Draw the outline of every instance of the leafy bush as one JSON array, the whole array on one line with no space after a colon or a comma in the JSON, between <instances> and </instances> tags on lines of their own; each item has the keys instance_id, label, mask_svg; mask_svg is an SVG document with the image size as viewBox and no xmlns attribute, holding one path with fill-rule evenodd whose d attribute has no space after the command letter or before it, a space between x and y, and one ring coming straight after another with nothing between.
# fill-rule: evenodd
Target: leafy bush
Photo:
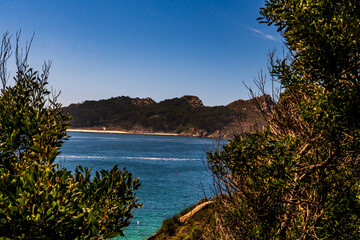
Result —
<instances>
[{"instance_id":1,"label":"leafy bush","mask_svg":"<svg viewBox=\"0 0 360 240\"><path fill-rule=\"evenodd\" d=\"M360 67L360 42L360 21L356 1L317 1L269 0L261 11L263 22L277 26L282 35L290 53L288 57L275 60L271 58L271 76L283 86L280 97L272 112L263 111L265 117L269 122L269 128L262 132L251 134L244 138L237 137L222 149L208 154L208 163L217 181L218 198L216 211L219 239L360 239L360 207L359 197L360 163Z\"/></svg>"},{"instance_id":2,"label":"leafy bush","mask_svg":"<svg viewBox=\"0 0 360 240\"><path fill-rule=\"evenodd\" d=\"M98 239L123 235L124 228L129 225L134 209L140 207L134 192L140 187L139 178L135 179L126 169L120 170L115 166L109 171L104 170L97 172L92 179L89 169L84 169L78 165L74 174L55 163L56 156L60 153L59 148L67 137L66 133L69 117L60 111L61 105L56 102L56 97L50 98L50 93L47 89L48 67L41 75L37 72L23 64L19 64L14 86L5 86L1 89L0 102L0 238L15 239Z\"/></svg>"}]
</instances>

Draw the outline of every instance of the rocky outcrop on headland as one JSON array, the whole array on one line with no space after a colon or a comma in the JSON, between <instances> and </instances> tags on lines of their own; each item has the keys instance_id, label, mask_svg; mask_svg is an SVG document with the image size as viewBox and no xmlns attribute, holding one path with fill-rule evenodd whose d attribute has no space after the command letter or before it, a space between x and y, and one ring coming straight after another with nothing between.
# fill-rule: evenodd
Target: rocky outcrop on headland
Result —
<instances>
[{"instance_id":1,"label":"rocky outcrop on headland","mask_svg":"<svg viewBox=\"0 0 360 240\"><path fill-rule=\"evenodd\" d=\"M131 100L132 104L139 106L146 106L157 103L152 99L149 97L145 98L141 98L143 99L136 97L138 98L135 98Z\"/></svg>"},{"instance_id":2,"label":"rocky outcrop on headland","mask_svg":"<svg viewBox=\"0 0 360 240\"><path fill-rule=\"evenodd\" d=\"M192 107L196 108L200 107L204 107L202 100L201 100L196 96L187 95L183 96L179 99L182 99L188 102Z\"/></svg>"}]
</instances>

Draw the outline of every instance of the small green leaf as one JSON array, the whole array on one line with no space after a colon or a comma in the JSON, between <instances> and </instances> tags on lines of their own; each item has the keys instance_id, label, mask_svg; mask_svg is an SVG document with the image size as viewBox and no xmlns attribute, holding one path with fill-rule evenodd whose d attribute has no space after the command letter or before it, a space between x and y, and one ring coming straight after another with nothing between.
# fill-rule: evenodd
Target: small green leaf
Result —
<instances>
[{"instance_id":1,"label":"small green leaf","mask_svg":"<svg viewBox=\"0 0 360 240\"><path fill-rule=\"evenodd\" d=\"M94 225L92 225L91 230L93 235L97 235L98 231L97 227Z\"/></svg>"},{"instance_id":2,"label":"small green leaf","mask_svg":"<svg viewBox=\"0 0 360 240\"><path fill-rule=\"evenodd\" d=\"M37 145L33 145L33 147L32 145L30 149L34 151L35 152L39 152L37 153L41 152L41 148Z\"/></svg>"},{"instance_id":3,"label":"small green leaf","mask_svg":"<svg viewBox=\"0 0 360 240\"><path fill-rule=\"evenodd\" d=\"M23 205L25 204L25 199L21 198L17 198L19 199L16 199L16 201Z\"/></svg>"}]
</instances>

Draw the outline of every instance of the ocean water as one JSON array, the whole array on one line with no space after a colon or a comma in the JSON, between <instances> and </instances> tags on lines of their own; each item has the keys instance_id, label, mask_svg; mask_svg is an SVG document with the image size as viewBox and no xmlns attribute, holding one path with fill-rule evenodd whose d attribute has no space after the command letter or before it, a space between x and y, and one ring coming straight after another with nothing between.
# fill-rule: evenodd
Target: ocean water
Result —
<instances>
[{"instance_id":1,"label":"ocean water","mask_svg":"<svg viewBox=\"0 0 360 240\"><path fill-rule=\"evenodd\" d=\"M212 179L204 164L205 152L211 150L220 144L227 144L225 140L216 140L201 138L174 136L165 136L118 134L86 133L69 132L70 140L66 141L61 149L61 153L56 160L69 170L73 170L79 164L85 167L92 167L93 171L98 171L102 169L111 169L116 164L121 168L126 167L135 177L139 177L142 184L137 194L139 202L145 205L137 210L131 224L125 231L125 237L118 238L131 240L146 239L158 230L163 220L177 213L183 209L198 202L204 195L211 196L211 187Z\"/></svg>"}]
</instances>

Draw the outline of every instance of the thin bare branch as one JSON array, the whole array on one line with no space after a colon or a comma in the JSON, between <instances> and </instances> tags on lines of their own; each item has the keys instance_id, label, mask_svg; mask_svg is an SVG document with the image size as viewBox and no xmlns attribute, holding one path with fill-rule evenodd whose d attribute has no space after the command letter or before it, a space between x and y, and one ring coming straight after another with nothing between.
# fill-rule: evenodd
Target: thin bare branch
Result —
<instances>
[{"instance_id":1,"label":"thin bare branch","mask_svg":"<svg viewBox=\"0 0 360 240\"><path fill-rule=\"evenodd\" d=\"M27 66L28 56L32 43L32 42L34 38L35 34L34 32L29 42L26 42L26 44L25 49L20 49L19 45L21 33L21 29L20 31L16 33L16 48L15 50L16 64L18 71L23 71L26 66Z\"/></svg>"},{"instance_id":2,"label":"thin bare branch","mask_svg":"<svg viewBox=\"0 0 360 240\"><path fill-rule=\"evenodd\" d=\"M0 77L2 84L2 88L5 88L9 77L9 75L7 71L7 61L11 56L12 55L11 44L10 39L11 41L11 35L8 33L10 32L7 32L3 34L3 37L1 42L0 55Z\"/></svg>"}]
</instances>

